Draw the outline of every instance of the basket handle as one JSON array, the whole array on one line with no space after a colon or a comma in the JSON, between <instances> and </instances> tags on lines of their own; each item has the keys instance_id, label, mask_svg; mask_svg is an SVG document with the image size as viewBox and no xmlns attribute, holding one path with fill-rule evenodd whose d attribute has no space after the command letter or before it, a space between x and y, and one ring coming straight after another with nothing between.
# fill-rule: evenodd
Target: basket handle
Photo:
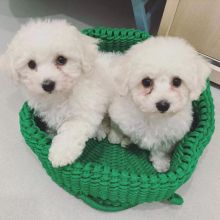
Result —
<instances>
[{"instance_id":1,"label":"basket handle","mask_svg":"<svg viewBox=\"0 0 220 220\"><path fill-rule=\"evenodd\" d=\"M105 205L101 203L100 203L91 197L86 196L82 194L79 197L86 203L90 206L98 210L104 211L111 212L121 211L132 207L136 205L117 206Z\"/></svg>"},{"instance_id":2,"label":"basket handle","mask_svg":"<svg viewBox=\"0 0 220 220\"><path fill-rule=\"evenodd\" d=\"M179 195L175 193L171 196L171 197L166 200L172 204L177 205L182 205L184 202L183 198Z\"/></svg>"}]
</instances>

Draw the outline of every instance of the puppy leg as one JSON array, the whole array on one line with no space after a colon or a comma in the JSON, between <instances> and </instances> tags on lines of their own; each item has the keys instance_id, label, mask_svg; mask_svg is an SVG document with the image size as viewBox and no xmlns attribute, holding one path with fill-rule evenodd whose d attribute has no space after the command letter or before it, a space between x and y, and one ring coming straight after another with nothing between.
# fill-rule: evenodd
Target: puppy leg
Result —
<instances>
[{"instance_id":1,"label":"puppy leg","mask_svg":"<svg viewBox=\"0 0 220 220\"><path fill-rule=\"evenodd\" d=\"M124 147L128 146L131 142L129 138L124 135L119 127L112 121L111 122L111 127L108 137L109 142L113 144L121 144L122 147Z\"/></svg>"},{"instance_id":2,"label":"puppy leg","mask_svg":"<svg viewBox=\"0 0 220 220\"><path fill-rule=\"evenodd\" d=\"M151 150L150 153L150 158L149 158L153 165L155 169L159 172L165 172L169 170L170 166L170 154L167 152L162 151L158 150Z\"/></svg>"},{"instance_id":3,"label":"puppy leg","mask_svg":"<svg viewBox=\"0 0 220 220\"><path fill-rule=\"evenodd\" d=\"M49 159L54 167L64 166L70 164L76 160L82 153L85 146L86 141L93 136L97 128L98 127L91 124L86 121L80 120L73 120L71 121L65 122L58 130L58 131L57 135L53 138L52 144L49 153Z\"/></svg>"},{"instance_id":4,"label":"puppy leg","mask_svg":"<svg viewBox=\"0 0 220 220\"><path fill-rule=\"evenodd\" d=\"M76 89L73 105L73 114L74 114L70 120L63 123L59 129L57 134L54 138L51 146L49 154L49 158L52 163L52 165L56 167L60 166L64 166L73 162L81 155L85 146L87 141L91 138L93 138L104 117L104 115L107 111L108 103L110 99L108 95L104 89L91 83L91 79L87 81L86 85L80 84L80 87Z\"/></svg>"},{"instance_id":5,"label":"puppy leg","mask_svg":"<svg viewBox=\"0 0 220 220\"><path fill-rule=\"evenodd\" d=\"M100 126L99 126L95 135L95 138L99 141L100 141L106 138L108 135L110 131L110 119L108 115L106 115L103 120Z\"/></svg>"}]
</instances>

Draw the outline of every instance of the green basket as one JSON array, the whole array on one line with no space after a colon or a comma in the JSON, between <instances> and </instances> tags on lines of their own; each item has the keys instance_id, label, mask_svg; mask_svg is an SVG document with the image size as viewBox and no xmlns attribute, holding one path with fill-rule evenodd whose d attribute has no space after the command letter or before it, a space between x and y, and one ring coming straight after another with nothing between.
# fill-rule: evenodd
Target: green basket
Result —
<instances>
[{"instance_id":1,"label":"green basket","mask_svg":"<svg viewBox=\"0 0 220 220\"><path fill-rule=\"evenodd\" d=\"M118 145L112 145L106 140L99 142L95 140L89 140L83 153L79 159L71 165L60 168L53 168L48 158L48 153L52 139L42 128L39 122L34 115L34 111L25 103L20 112L20 126L21 132L27 144L37 156L50 177L60 186L68 192L83 200L91 206L97 209L107 211L117 211L129 208L144 202L163 201L167 200L173 204L183 204L183 199L174 192L190 178L204 149L209 142L214 130L214 111L213 100L211 95L209 82L207 82L207 87L199 99L193 103L194 111L194 122L191 130L180 142L173 153L170 170L166 173L157 173L148 159L149 152L142 150L135 146L131 146L128 148L123 148ZM149 35L142 31L127 29L95 28L83 30L83 33L93 37L101 39L100 45L100 49L104 51L124 51L137 42L147 39Z\"/></svg>"}]
</instances>

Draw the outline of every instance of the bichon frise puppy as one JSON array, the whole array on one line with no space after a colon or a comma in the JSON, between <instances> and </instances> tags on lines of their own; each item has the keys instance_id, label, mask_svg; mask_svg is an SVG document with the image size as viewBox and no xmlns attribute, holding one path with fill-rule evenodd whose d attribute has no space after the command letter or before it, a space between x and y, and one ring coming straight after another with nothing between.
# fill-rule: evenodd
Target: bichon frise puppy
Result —
<instances>
[{"instance_id":1,"label":"bichon frise puppy","mask_svg":"<svg viewBox=\"0 0 220 220\"><path fill-rule=\"evenodd\" d=\"M142 148L150 151L150 160L155 168L159 172L164 172L168 170L170 166L170 155L175 145L190 129L193 120L192 105L192 101L198 99L206 84L206 80L210 72L208 65L204 59L198 55L196 51L186 42L182 39L173 37L153 37L145 41L134 45L122 58L119 65L118 70L121 75L120 84L120 92L121 96L116 97L113 101L110 107L109 112L111 118L115 124L109 135L109 141L115 143L120 142L122 136L117 129L118 128L134 143L138 145Z\"/></svg>"},{"instance_id":2,"label":"bichon frise puppy","mask_svg":"<svg viewBox=\"0 0 220 220\"><path fill-rule=\"evenodd\" d=\"M36 114L47 124L49 128L57 131L56 135L53 139L49 154L49 158L54 167L63 166L72 163L82 152L86 141L90 138L94 137L106 111L110 95L111 94L109 84L105 74L106 66L111 61L103 55L98 53L97 40L82 34L73 26L69 24L64 20L38 20L30 22L22 27L18 32L9 45L8 50L1 56L1 64L2 72L9 72L14 80L20 84L24 89L28 97L28 104L34 109Z\"/></svg>"}]
</instances>

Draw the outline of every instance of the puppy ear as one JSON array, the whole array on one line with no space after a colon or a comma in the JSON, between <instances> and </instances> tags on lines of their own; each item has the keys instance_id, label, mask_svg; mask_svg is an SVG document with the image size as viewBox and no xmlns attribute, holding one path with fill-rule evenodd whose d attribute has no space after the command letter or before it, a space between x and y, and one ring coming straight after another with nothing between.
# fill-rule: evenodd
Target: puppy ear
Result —
<instances>
[{"instance_id":1,"label":"puppy ear","mask_svg":"<svg viewBox=\"0 0 220 220\"><path fill-rule=\"evenodd\" d=\"M205 89L206 85L206 81L209 76L211 72L211 69L209 65L208 61L207 61L203 58L200 56L199 55L196 59L196 66L195 70L196 70L194 79L190 79L193 81L191 88L190 97L192 101L195 100L197 100L200 96L203 90Z\"/></svg>"},{"instance_id":2,"label":"puppy ear","mask_svg":"<svg viewBox=\"0 0 220 220\"><path fill-rule=\"evenodd\" d=\"M121 58L117 64L116 63L117 67L116 69L117 74L115 78L115 85L116 89L121 96L126 96L128 94L129 88L129 78L130 74L128 70L129 70L128 64L127 64L125 54L125 56Z\"/></svg>"},{"instance_id":3,"label":"puppy ear","mask_svg":"<svg viewBox=\"0 0 220 220\"><path fill-rule=\"evenodd\" d=\"M94 64L94 62L98 54L98 46L99 40L80 33L79 35L82 49L82 68L84 73L89 72L92 68Z\"/></svg>"},{"instance_id":4,"label":"puppy ear","mask_svg":"<svg viewBox=\"0 0 220 220\"><path fill-rule=\"evenodd\" d=\"M19 79L18 74L15 68L14 62L12 58L12 56L11 56L9 51L5 52L4 54L0 55L0 72L4 73L10 76L11 79L16 83L18 83Z\"/></svg>"},{"instance_id":5,"label":"puppy ear","mask_svg":"<svg viewBox=\"0 0 220 220\"><path fill-rule=\"evenodd\" d=\"M128 81L129 81L127 77L127 74L123 72L119 73L121 75L117 77L116 76L115 85L116 83L116 88L119 94L120 95L122 96L126 96L127 95L129 90L128 85Z\"/></svg>"}]
</instances>

